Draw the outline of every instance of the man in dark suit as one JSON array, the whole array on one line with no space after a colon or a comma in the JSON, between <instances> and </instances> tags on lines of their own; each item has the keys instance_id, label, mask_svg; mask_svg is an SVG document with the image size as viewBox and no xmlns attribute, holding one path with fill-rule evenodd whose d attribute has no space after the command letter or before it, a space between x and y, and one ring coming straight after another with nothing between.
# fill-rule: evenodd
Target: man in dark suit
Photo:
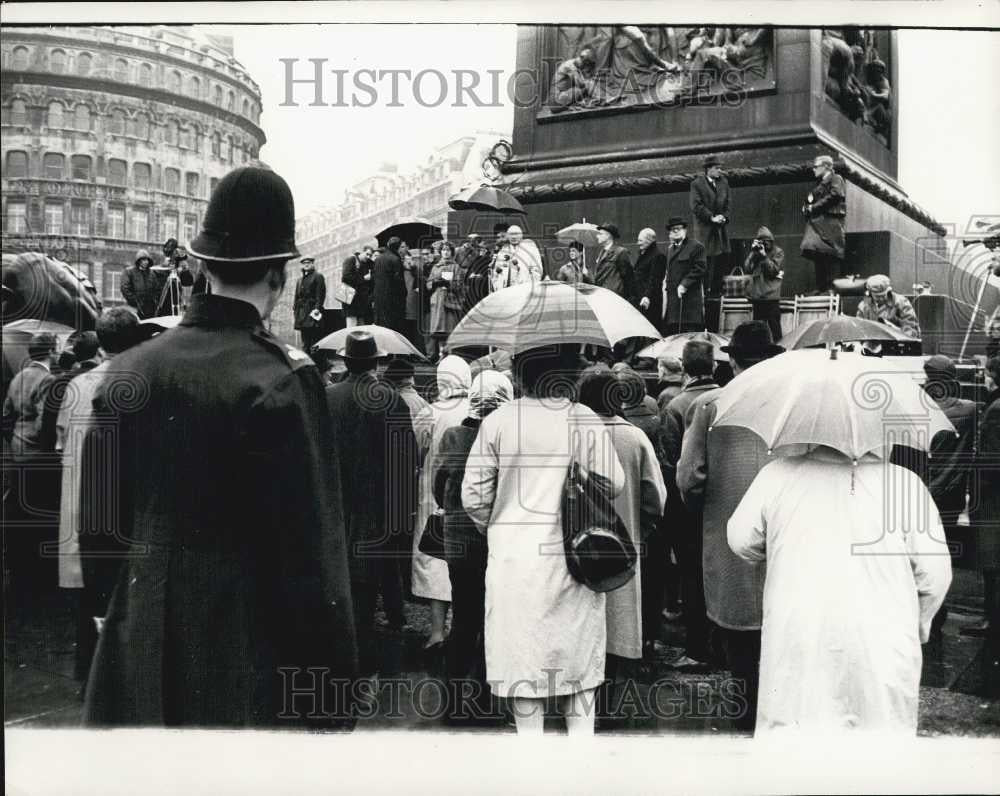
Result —
<instances>
[{"instance_id":1,"label":"man in dark suit","mask_svg":"<svg viewBox=\"0 0 1000 796\"><path fill-rule=\"evenodd\" d=\"M103 510L121 519L80 528L81 551L90 530L121 543L123 558L94 659L85 702L84 722L92 725L217 727L327 725L345 706L323 696L331 678L354 678L357 660L336 447L318 370L305 353L278 340L263 326L285 286L287 260L299 257L294 238L294 204L286 182L271 170L243 166L226 174L212 194L201 233L191 244L192 253L205 263L214 292L195 296L179 325L121 354L94 397L96 423L84 441L116 454L115 469L98 456L102 473L121 473Z\"/></svg>"},{"instance_id":2,"label":"man in dark suit","mask_svg":"<svg viewBox=\"0 0 1000 796\"><path fill-rule=\"evenodd\" d=\"M634 267L637 293L639 297L645 296L648 290L650 278L654 271L665 270L666 256L657 244L655 231L650 228L644 228L638 235L637 242L639 249L639 254ZM654 325L658 324L659 318L652 318L651 321ZM650 317L647 311L643 310L644 314Z\"/></svg>"},{"instance_id":3,"label":"man in dark suit","mask_svg":"<svg viewBox=\"0 0 1000 796\"><path fill-rule=\"evenodd\" d=\"M315 271L314 258L304 257L300 260L302 275L296 285L293 304L294 320L294 328L299 331L304 349L308 352L322 335L323 310L326 294L326 285L324 276Z\"/></svg>"},{"instance_id":4,"label":"man in dark suit","mask_svg":"<svg viewBox=\"0 0 1000 796\"><path fill-rule=\"evenodd\" d=\"M593 270L593 280L594 284L614 292L634 305L638 299L639 291L636 286L631 260L627 250L619 244L620 232L617 226L609 221L597 227L597 239L601 249Z\"/></svg>"},{"instance_id":5,"label":"man in dark suit","mask_svg":"<svg viewBox=\"0 0 1000 796\"><path fill-rule=\"evenodd\" d=\"M371 304L372 259L374 252L372 246L365 246L360 253L354 254L344 260L342 265L341 278L342 283L354 289L355 293L354 298L351 303L342 307L345 318L345 326L349 328L359 325L372 323Z\"/></svg>"},{"instance_id":6,"label":"man in dark suit","mask_svg":"<svg viewBox=\"0 0 1000 796\"><path fill-rule=\"evenodd\" d=\"M705 247L706 261L706 272L704 280L706 294L714 295L716 291L715 280L718 274L715 265L731 252L727 229L730 218L730 190L728 182L722 171L720 159L711 154L703 162L705 173L695 178L690 185L689 199L693 218L693 237Z\"/></svg>"},{"instance_id":7,"label":"man in dark suit","mask_svg":"<svg viewBox=\"0 0 1000 796\"><path fill-rule=\"evenodd\" d=\"M405 317L406 289L401 258L398 253L402 240L397 237L391 237L387 243L385 249L376 259L373 266L373 285L374 323L401 333L405 333Z\"/></svg>"},{"instance_id":8,"label":"man in dark suit","mask_svg":"<svg viewBox=\"0 0 1000 796\"><path fill-rule=\"evenodd\" d=\"M705 248L698 241L687 238L687 221L681 217L671 217L666 226L670 240L664 261L660 262L651 274L646 293L640 302L640 308L647 311L652 322L658 326L661 335L666 336L686 331L703 331L705 326L703 280L706 268Z\"/></svg>"}]
</instances>

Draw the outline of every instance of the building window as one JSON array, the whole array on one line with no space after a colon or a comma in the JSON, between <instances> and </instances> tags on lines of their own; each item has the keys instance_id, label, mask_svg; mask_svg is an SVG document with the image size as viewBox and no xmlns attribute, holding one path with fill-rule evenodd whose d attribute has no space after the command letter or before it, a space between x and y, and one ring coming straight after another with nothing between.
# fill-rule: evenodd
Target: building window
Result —
<instances>
[{"instance_id":1,"label":"building window","mask_svg":"<svg viewBox=\"0 0 1000 796\"><path fill-rule=\"evenodd\" d=\"M228 157L224 158L231 164L234 164L235 154L235 143L232 136L227 136L227 142L228 146L227 147Z\"/></svg>"},{"instance_id":2,"label":"building window","mask_svg":"<svg viewBox=\"0 0 1000 796\"><path fill-rule=\"evenodd\" d=\"M178 138L178 132L179 126L176 121L171 120L167 122L165 129L165 142L172 145L176 145Z\"/></svg>"},{"instance_id":3,"label":"building window","mask_svg":"<svg viewBox=\"0 0 1000 796\"><path fill-rule=\"evenodd\" d=\"M250 106L248 100L244 99L242 106L242 115L249 118L250 112Z\"/></svg>"},{"instance_id":4,"label":"building window","mask_svg":"<svg viewBox=\"0 0 1000 796\"><path fill-rule=\"evenodd\" d=\"M181 75L178 71L174 70L170 72L168 82L168 89L173 92L180 93L181 89Z\"/></svg>"},{"instance_id":5,"label":"building window","mask_svg":"<svg viewBox=\"0 0 1000 796\"><path fill-rule=\"evenodd\" d=\"M108 133L115 135L124 135L125 131L125 115L123 111L119 109L115 109L111 114L108 125Z\"/></svg>"},{"instance_id":6,"label":"building window","mask_svg":"<svg viewBox=\"0 0 1000 796\"><path fill-rule=\"evenodd\" d=\"M146 163L138 162L133 165L133 175L134 187L138 189L149 190L151 186L151 165Z\"/></svg>"},{"instance_id":7,"label":"building window","mask_svg":"<svg viewBox=\"0 0 1000 796\"><path fill-rule=\"evenodd\" d=\"M172 238L176 239L178 236L178 214L171 212L165 212L161 218L161 230L160 239L165 240Z\"/></svg>"},{"instance_id":8,"label":"building window","mask_svg":"<svg viewBox=\"0 0 1000 796\"><path fill-rule=\"evenodd\" d=\"M70 234L80 236L90 236L90 207L89 203L83 202L73 202L71 206Z\"/></svg>"},{"instance_id":9,"label":"building window","mask_svg":"<svg viewBox=\"0 0 1000 796\"><path fill-rule=\"evenodd\" d=\"M63 205L60 203L47 202L44 207L45 233L49 235L59 235L63 234Z\"/></svg>"},{"instance_id":10,"label":"building window","mask_svg":"<svg viewBox=\"0 0 1000 796\"><path fill-rule=\"evenodd\" d=\"M120 239L125 237L125 210L123 206L109 206L107 213L107 236L111 238L116 238Z\"/></svg>"},{"instance_id":11,"label":"building window","mask_svg":"<svg viewBox=\"0 0 1000 796\"><path fill-rule=\"evenodd\" d=\"M127 168L125 160L115 159L108 160L108 183L112 185L123 186L127 185Z\"/></svg>"},{"instance_id":12,"label":"building window","mask_svg":"<svg viewBox=\"0 0 1000 796\"><path fill-rule=\"evenodd\" d=\"M89 75L91 71L93 63L93 57L88 53L84 52L79 54L76 59L77 73L83 76Z\"/></svg>"},{"instance_id":13,"label":"building window","mask_svg":"<svg viewBox=\"0 0 1000 796\"><path fill-rule=\"evenodd\" d=\"M6 173L5 178L9 180L23 178L27 178L27 166L28 162L26 152L22 151L12 151L8 153L6 161Z\"/></svg>"},{"instance_id":14,"label":"building window","mask_svg":"<svg viewBox=\"0 0 1000 796\"><path fill-rule=\"evenodd\" d=\"M220 85L214 85L213 95L214 105L221 108L223 101L223 91Z\"/></svg>"},{"instance_id":15,"label":"building window","mask_svg":"<svg viewBox=\"0 0 1000 796\"><path fill-rule=\"evenodd\" d=\"M221 157L221 136L217 131L211 135L211 154L216 157Z\"/></svg>"},{"instance_id":16,"label":"building window","mask_svg":"<svg viewBox=\"0 0 1000 796\"><path fill-rule=\"evenodd\" d=\"M60 74L65 73L66 63L66 54L62 49L57 49L52 51L50 58L50 69L53 73Z\"/></svg>"},{"instance_id":17,"label":"building window","mask_svg":"<svg viewBox=\"0 0 1000 796\"><path fill-rule=\"evenodd\" d=\"M114 74L114 79L123 82L127 82L129 78L129 67L128 62L124 59L118 59L115 61Z\"/></svg>"},{"instance_id":18,"label":"building window","mask_svg":"<svg viewBox=\"0 0 1000 796\"><path fill-rule=\"evenodd\" d=\"M232 112L235 108L235 95L233 91L229 91L227 96L227 100L226 109Z\"/></svg>"},{"instance_id":19,"label":"building window","mask_svg":"<svg viewBox=\"0 0 1000 796\"><path fill-rule=\"evenodd\" d=\"M199 181L199 174L195 172L186 172L186 194L191 197L198 197Z\"/></svg>"},{"instance_id":20,"label":"building window","mask_svg":"<svg viewBox=\"0 0 1000 796\"><path fill-rule=\"evenodd\" d=\"M209 184L210 190L210 196L215 190L219 182L219 178L212 177Z\"/></svg>"},{"instance_id":21,"label":"building window","mask_svg":"<svg viewBox=\"0 0 1000 796\"><path fill-rule=\"evenodd\" d=\"M142 113L136 114L135 123L135 136L142 139L147 139L149 135L149 121L147 116Z\"/></svg>"},{"instance_id":22,"label":"building window","mask_svg":"<svg viewBox=\"0 0 1000 796\"><path fill-rule=\"evenodd\" d=\"M149 211L145 208L132 208L130 211L130 238L139 241L144 241L148 240L148 231Z\"/></svg>"},{"instance_id":23,"label":"building window","mask_svg":"<svg viewBox=\"0 0 1000 796\"><path fill-rule=\"evenodd\" d=\"M164 190L170 193L179 193L180 187L180 171L175 168L166 168L164 172Z\"/></svg>"},{"instance_id":24,"label":"building window","mask_svg":"<svg viewBox=\"0 0 1000 796\"><path fill-rule=\"evenodd\" d=\"M121 270L112 270L106 265L103 270L103 292L105 300L121 300L122 298L120 291L122 273Z\"/></svg>"},{"instance_id":25,"label":"building window","mask_svg":"<svg viewBox=\"0 0 1000 796\"><path fill-rule=\"evenodd\" d=\"M149 87L153 85L153 69L151 65L147 63L142 63L139 68L138 77L138 82L140 86Z\"/></svg>"},{"instance_id":26,"label":"building window","mask_svg":"<svg viewBox=\"0 0 1000 796\"><path fill-rule=\"evenodd\" d=\"M18 99L14 99L11 104L11 124L17 126L23 126L27 125L27 113L25 101Z\"/></svg>"},{"instance_id":27,"label":"building window","mask_svg":"<svg viewBox=\"0 0 1000 796\"><path fill-rule=\"evenodd\" d=\"M76 106L74 114L74 125L77 130L88 132L90 131L90 110L88 106L83 104L80 104Z\"/></svg>"},{"instance_id":28,"label":"building window","mask_svg":"<svg viewBox=\"0 0 1000 796\"><path fill-rule=\"evenodd\" d=\"M8 199L6 210L6 229L8 233L27 233L26 205L25 200L19 199Z\"/></svg>"},{"instance_id":29,"label":"building window","mask_svg":"<svg viewBox=\"0 0 1000 796\"><path fill-rule=\"evenodd\" d=\"M12 54L11 68L14 70L21 71L28 69L29 55L29 50L25 47L15 47Z\"/></svg>"},{"instance_id":30,"label":"building window","mask_svg":"<svg viewBox=\"0 0 1000 796\"><path fill-rule=\"evenodd\" d=\"M90 156L84 155L73 155L71 158L71 165L72 179L77 180L90 181L92 174L92 161Z\"/></svg>"},{"instance_id":31,"label":"building window","mask_svg":"<svg viewBox=\"0 0 1000 796\"><path fill-rule=\"evenodd\" d=\"M65 156L59 153L46 153L43 158L43 177L47 179L53 179L60 180L64 177Z\"/></svg>"},{"instance_id":32,"label":"building window","mask_svg":"<svg viewBox=\"0 0 1000 796\"><path fill-rule=\"evenodd\" d=\"M220 152L220 159L227 162L230 158L231 137L227 137L227 138L223 140Z\"/></svg>"},{"instance_id":33,"label":"building window","mask_svg":"<svg viewBox=\"0 0 1000 796\"><path fill-rule=\"evenodd\" d=\"M63 105L58 102L51 102L48 107L47 127L56 129L64 127L63 112Z\"/></svg>"},{"instance_id":34,"label":"building window","mask_svg":"<svg viewBox=\"0 0 1000 796\"><path fill-rule=\"evenodd\" d=\"M191 127L185 125L178 128L178 146L186 149L190 149L192 145Z\"/></svg>"},{"instance_id":35,"label":"building window","mask_svg":"<svg viewBox=\"0 0 1000 796\"><path fill-rule=\"evenodd\" d=\"M192 75L188 82L188 92L191 97L196 98L200 98L200 81L198 77Z\"/></svg>"},{"instance_id":36,"label":"building window","mask_svg":"<svg viewBox=\"0 0 1000 796\"><path fill-rule=\"evenodd\" d=\"M197 231L197 217L192 214L186 214L184 218L183 240L187 245L196 237Z\"/></svg>"}]
</instances>

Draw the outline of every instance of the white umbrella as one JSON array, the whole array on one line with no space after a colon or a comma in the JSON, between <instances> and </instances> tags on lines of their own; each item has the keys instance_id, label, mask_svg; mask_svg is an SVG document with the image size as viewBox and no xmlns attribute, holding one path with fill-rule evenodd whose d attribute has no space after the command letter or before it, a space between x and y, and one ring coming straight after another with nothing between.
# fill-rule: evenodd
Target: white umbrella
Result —
<instances>
[{"instance_id":1,"label":"white umbrella","mask_svg":"<svg viewBox=\"0 0 1000 796\"><path fill-rule=\"evenodd\" d=\"M698 332L685 332L669 336L640 350L636 356L642 358L657 359L662 356L671 356L681 359L683 352L683 348L688 341L702 341L710 343L713 347L713 356L716 361L729 362L729 354L721 350L721 346L729 345L729 338L719 334L707 331Z\"/></svg>"},{"instance_id":2,"label":"white umbrella","mask_svg":"<svg viewBox=\"0 0 1000 796\"><path fill-rule=\"evenodd\" d=\"M347 334L354 331L367 332L373 336L378 348L390 355L410 357L426 362L426 357L408 340L400 333L383 326L372 324L365 324L341 329L326 336L316 343L314 348L332 352L336 354L346 347Z\"/></svg>"},{"instance_id":3,"label":"white umbrella","mask_svg":"<svg viewBox=\"0 0 1000 796\"><path fill-rule=\"evenodd\" d=\"M782 353L741 373L719 393L713 427L730 425L748 428L760 437L775 455L800 454L805 444L825 445L857 460L867 454L886 455L895 443L927 451L936 432L955 430L952 424L916 380L922 375L922 359L915 358L916 365L911 370L893 360L814 348Z\"/></svg>"}]
</instances>

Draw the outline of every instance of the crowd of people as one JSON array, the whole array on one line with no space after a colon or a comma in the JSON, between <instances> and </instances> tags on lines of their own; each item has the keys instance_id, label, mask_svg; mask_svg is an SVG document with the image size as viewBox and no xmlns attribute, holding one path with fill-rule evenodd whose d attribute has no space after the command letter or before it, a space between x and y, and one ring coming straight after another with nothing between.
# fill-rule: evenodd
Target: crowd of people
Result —
<instances>
[{"instance_id":1,"label":"crowd of people","mask_svg":"<svg viewBox=\"0 0 1000 796\"><path fill-rule=\"evenodd\" d=\"M36 456L59 450L62 463L58 569L49 582L79 592L78 673L87 680L84 723L103 726L350 726L358 694L378 691L378 606L388 626L403 629L410 595L429 605L428 661L439 660L451 695L469 686L475 710L449 710L448 722L514 720L519 733L541 732L546 706L553 700L573 734L629 722L620 705L630 682L654 683L670 671L728 670L742 709L732 723L740 730L824 727L916 731L921 645L940 632L939 611L951 578L950 561L922 526L882 535L883 499L891 493L896 517L925 516L912 508L930 503L931 529L949 531L965 508L975 451L981 466L971 506L984 530L988 615L996 622L996 460L1000 453L1000 357L988 361L990 397L973 433L978 407L958 399L955 365L943 356L927 361L927 390L960 432L934 440L932 467L903 450L887 461L854 462L824 446L804 446L801 455L776 459L758 436L741 427L713 427L716 404L734 377L782 353L767 317L740 325L724 348L731 367L721 368L711 342L688 341L681 359L663 357L653 395L629 364L585 361L577 343L517 353L506 372L450 353L439 360L434 395L420 395L409 362L390 358L369 332L352 328L341 352L345 376L318 369L306 353L277 339L263 326L285 287L287 262L297 258L292 194L280 175L245 166L220 181L190 252L203 262L209 289L193 297L179 326L144 340L135 311L111 308L63 354L57 376L54 339L37 334L4 402L4 440L19 476L37 482ZM449 331L477 296L540 277L542 260L515 226L491 247L479 238L411 253L399 239L345 264L345 284L358 286L346 310L352 327L369 320L417 336L410 288L423 281L432 323L424 332L441 353ZM560 502L568 468L573 462L612 485L615 511L641 553L633 579L607 594L589 589L567 569ZM687 221L669 219L671 255L639 259L649 276L642 295L614 224L601 225L602 250L591 274L573 258L563 272L631 295L643 308L703 329L702 287L670 270L675 260L705 265L705 246L686 237ZM765 228L753 258L763 302L773 301L766 283L780 278L781 260ZM684 654L664 661L663 621L681 616L685 634ZM852 543L881 538L880 556L852 556ZM319 698L329 683L351 683L351 700ZM655 246L655 235L644 229L639 246ZM904 479L906 489L887 490L890 478Z\"/></svg>"}]
</instances>

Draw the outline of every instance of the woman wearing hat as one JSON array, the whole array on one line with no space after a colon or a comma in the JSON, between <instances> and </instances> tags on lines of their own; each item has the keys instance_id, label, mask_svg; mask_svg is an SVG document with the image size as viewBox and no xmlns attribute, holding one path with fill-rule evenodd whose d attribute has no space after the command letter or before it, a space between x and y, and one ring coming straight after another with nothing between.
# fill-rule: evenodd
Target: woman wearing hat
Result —
<instances>
[{"instance_id":1,"label":"woman wearing hat","mask_svg":"<svg viewBox=\"0 0 1000 796\"><path fill-rule=\"evenodd\" d=\"M704 174L697 177L692 181L689 191L689 199L693 220L693 237L705 247L706 263L706 271L704 282L707 294L713 294L715 289L714 279L716 262L723 259L730 251L730 245L727 229L731 213L730 206L731 202L729 184L722 171L720 158L711 154L703 162Z\"/></svg>"}]
</instances>

